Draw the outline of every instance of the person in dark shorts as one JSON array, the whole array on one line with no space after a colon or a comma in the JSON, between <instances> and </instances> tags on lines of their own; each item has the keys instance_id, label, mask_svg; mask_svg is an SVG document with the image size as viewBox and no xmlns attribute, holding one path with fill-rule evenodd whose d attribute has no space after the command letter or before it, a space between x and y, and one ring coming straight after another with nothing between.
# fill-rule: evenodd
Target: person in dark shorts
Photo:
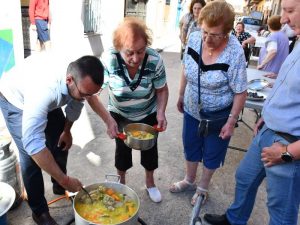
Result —
<instances>
[{"instance_id":1,"label":"person in dark shorts","mask_svg":"<svg viewBox=\"0 0 300 225\"><path fill-rule=\"evenodd\" d=\"M49 50L51 46L49 30L50 17L49 14L49 0L30 0L29 9L29 16L31 25L31 29L37 31L38 41L37 46L38 44L38 50L40 50L44 46L45 50Z\"/></svg>"},{"instance_id":2,"label":"person in dark shorts","mask_svg":"<svg viewBox=\"0 0 300 225\"><path fill-rule=\"evenodd\" d=\"M202 193L204 197L203 205L206 201L210 182L213 175L218 168L224 164L227 148L239 115L245 103L247 86L246 64L243 50L236 37L230 34L233 27L234 19L234 11L232 6L224 1L210 1L201 11L198 20L201 30L191 33L186 48L186 53L183 59L183 67L179 89L179 94L177 105L179 112L183 113L183 132L182 132L186 172L184 178L172 184L168 191L175 193L189 191L196 191L191 200L193 206ZM197 171L200 162L203 163L202 173L198 183L196 183ZM212 127L214 122L216 128Z\"/></svg>"},{"instance_id":3,"label":"person in dark shorts","mask_svg":"<svg viewBox=\"0 0 300 225\"><path fill-rule=\"evenodd\" d=\"M129 123L145 123L151 126L157 124L159 128L166 129L167 123L165 113L168 97L168 86L167 86L165 69L162 58L155 50L149 47L151 44L151 38L149 31L144 22L136 18L126 18L115 31L113 37L113 43L114 47L106 52L102 58L106 68L104 84L102 88L108 86L109 98L108 110L107 115L103 118L109 118L108 121L113 121L111 127L113 127L116 122L118 127L119 132L123 132L123 127ZM158 156L157 143L155 146L149 150L141 152L141 165L145 168L146 184L150 199L154 202L161 202L161 194L154 182L154 170L158 168ZM115 164L117 171L121 178L121 183L125 184L125 178L126 172L132 165L132 157L131 153L132 149L126 146L122 140L116 138L116 143ZM112 128L112 133L108 133L112 137L117 137Z\"/></svg>"}]
</instances>

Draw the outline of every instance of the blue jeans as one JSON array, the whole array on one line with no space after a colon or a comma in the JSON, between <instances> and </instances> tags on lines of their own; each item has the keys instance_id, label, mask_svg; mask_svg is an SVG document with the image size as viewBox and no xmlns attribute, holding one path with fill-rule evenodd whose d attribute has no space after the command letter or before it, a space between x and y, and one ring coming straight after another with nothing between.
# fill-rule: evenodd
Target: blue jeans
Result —
<instances>
[{"instance_id":1,"label":"blue jeans","mask_svg":"<svg viewBox=\"0 0 300 225\"><path fill-rule=\"evenodd\" d=\"M37 216L45 212L49 211L46 200L44 196L44 185L42 173L40 168L31 157L25 150L23 146L22 139L22 119L23 111L8 102L4 97L0 96L0 105L6 124L7 128L16 144L19 151L20 162L22 174L23 181L28 197L28 204L32 210ZM61 108L59 108L48 113L48 121L47 126L45 130L46 141L46 145L51 152L54 158L61 169L66 173L66 167L67 161L68 151L62 151L57 145L60 135L64 129L65 118ZM51 178L54 185L58 185L56 181L52 178Z\"/></svg>"},{"instance_id":2,"label":"blue jeans","mask_svg":"<svg viewBox=\"0 0 300 225\"><path fill-rule=\"evenodd\" d=\"M246 225L252 211L255 201L256 194L259 186L265 177L266 178L267 198L267 205L270 217L269 225L296 225L297 221L300 201L300 160L289 163L280 164L270 167L265 167L261 159L262 148L270 146L275 142L279 142L283 144L289 144L286 140L276 134L271 130L264 126L254 139L245 156L236 171L236 181L235 200L226 213L227 218L232 225Z\"/></svg>"}]
</instances>

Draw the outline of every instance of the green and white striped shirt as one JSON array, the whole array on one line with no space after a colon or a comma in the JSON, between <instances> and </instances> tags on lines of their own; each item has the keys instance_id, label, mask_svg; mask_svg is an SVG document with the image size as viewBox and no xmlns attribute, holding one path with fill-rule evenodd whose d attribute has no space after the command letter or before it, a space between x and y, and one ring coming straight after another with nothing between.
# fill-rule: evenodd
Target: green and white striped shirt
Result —
<instances>
[{"instance_id":1,"label":"green and white striped shirt","mask_svg":"<svg viewBox=\"0 0 300 225\"><path fill-rule=\"evenodd\" d=\"M141 64L133 80L131 79L125 65L124 60L122 63L125 75L131 84L128 86L123 76L115 54L119 52L114 49L111 49L103 55L102 61L106 67L102 89L108 86L109 90L109 99L108 110L117 113L126 118L133 121L138 121L144 118L150 114L156 112L156 94L155 90L162 88L166 85L166 76L165 69L162 58L154 49L147 48L145 53L149 55L145 65L144 72L140 83L134 91L130 90L130 85L135 83L138 79L141 71Z\"/></svg>"}]
</instances>

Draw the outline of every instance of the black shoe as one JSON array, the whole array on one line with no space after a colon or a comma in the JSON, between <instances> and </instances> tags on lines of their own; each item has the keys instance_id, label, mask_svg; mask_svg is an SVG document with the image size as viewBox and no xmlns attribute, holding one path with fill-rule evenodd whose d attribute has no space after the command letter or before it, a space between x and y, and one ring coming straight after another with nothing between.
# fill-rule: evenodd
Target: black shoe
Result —
<instances>
[{"instance_id":1,"label":"black shoe","mask_svg":"<svg viewBox=\"0 0 300 225\"><path fill-rule=\"evenodd\" d=\"M221 215L211 214L205 214L204 217L205 220L212 225L231 225L228 220L225 214Z\"/></svg>"},{"instance_id":2,"label":"black shoe","mask_svg":"<svg viewBox=\"0 0 300 225\"><path fill-rule=\"evenodd\" d=\"M61 186L57 184L54 183L53 186L53 193L57 195L65 195L65 189Z\"/></svg>"},{"instance_id":3,"label":"black shoe","mask_svg":"<svg viewBox=\"0 0 300 225\"><path fill-rule=\"evenodd\" d=\"M32 217L36 224L39 225L58 225L54 219L50 216L49 212L45 212L41 214L42 215L37 216L33 213L32 212Z\"/></svg>"}]
</instances>

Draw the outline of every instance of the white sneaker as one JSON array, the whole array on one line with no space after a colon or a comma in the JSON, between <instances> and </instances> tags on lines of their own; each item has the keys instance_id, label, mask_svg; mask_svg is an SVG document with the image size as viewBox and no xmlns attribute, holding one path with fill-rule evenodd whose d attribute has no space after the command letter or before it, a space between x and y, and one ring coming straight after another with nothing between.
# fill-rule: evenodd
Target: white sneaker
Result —
<instances>
[{"instance_id":1,"label":"white sneaker","mask_svg":"<svg viewBox=\"0 0 300 225\"><path fill-rule=\"evenodd\" d=\"M157 203L161 202L162 199L161 194L157 187L150 187L152 188L147 188L148 193L150 198L153 202Z\"/></svg>"}]
</instances>

